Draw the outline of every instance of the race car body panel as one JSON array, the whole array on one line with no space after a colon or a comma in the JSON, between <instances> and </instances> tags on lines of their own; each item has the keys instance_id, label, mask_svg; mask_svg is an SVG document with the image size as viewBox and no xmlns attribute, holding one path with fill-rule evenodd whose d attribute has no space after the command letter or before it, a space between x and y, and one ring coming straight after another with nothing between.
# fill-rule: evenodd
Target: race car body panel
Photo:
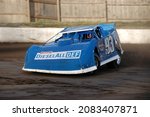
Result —
<instances>
[{"instance_id":1,"label":"race car body panel","mask_svg":"<svg viewBox=\"0 0 150 117\"><path fill-rule=\"evenodd\" d=\"M95 54L98 58L100 63L99 65L103 65L107 63L115 60L119 58L120 58L120 54L122 50L119 40L119 37L117 37L117 32L116 32L114 24L101 24L103 25L92 26L74 27L70 28L66 28L55 36L49 43L49 41L44 45L38 46L40 45L34 45L29 48L26 54L24 67L23 68L24 71L39 72L46 73L67 74L78 74L90 72L96 70L98 66L97 65L95 61ZM117 49L118 46L118 51Z\"/></svg>"}]
</instances>

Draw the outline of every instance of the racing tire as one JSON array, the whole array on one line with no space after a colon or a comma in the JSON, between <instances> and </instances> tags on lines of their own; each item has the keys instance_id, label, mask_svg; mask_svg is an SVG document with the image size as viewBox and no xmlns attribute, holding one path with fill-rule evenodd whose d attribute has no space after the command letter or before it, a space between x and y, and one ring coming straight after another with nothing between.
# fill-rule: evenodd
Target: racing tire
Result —
<instances>
[{"instance_id":1,"label":"racing tire","mask_svg":"<svg viewBox=\"0 0 150 117\"><path fill-rule=\"evenodd\" d=\"M119 67L121 63L121 57L119 57L119 58L107 64L108 67L111 68L119 68Z\"/></svg>"},{"instance_id":2,"label":"racing tire","mask_svg":"<svg viewBox=\"0 0 150 117\"><path fill-rule=\"evenodd\" d=\"M88 73L90 75L96 74L99 70L100 68L100 61L99 57L95 52L94 57L94 58L97 69Z\"/></svg>"},{"instance_id":3,"label":"racing tire","mask_svg":"<svg viewBox=\"0 0 150 117\"><path fill-rule=\"evenodd\" d=\"M99 56L96 54L94 54L95 66L96 64L97 70L100 68L100 63Z\"/></svg>"}]
</instances>

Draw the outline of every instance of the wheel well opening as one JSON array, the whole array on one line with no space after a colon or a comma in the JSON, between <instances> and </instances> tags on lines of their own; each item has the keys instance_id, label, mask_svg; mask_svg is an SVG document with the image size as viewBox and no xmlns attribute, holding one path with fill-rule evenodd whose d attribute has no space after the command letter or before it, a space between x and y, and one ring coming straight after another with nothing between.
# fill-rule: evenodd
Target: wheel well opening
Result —
<instances>
[{"instance_id":1,"label":"wheel well opening","mask_svg":"<svg viewBox=\"0 0 150 117\"><path fill-rule=\"evenodd\" d=\"M95 53L98 58L98 59L100 63L100 55L97 48L94 49L94 55Z\"/></svg>"},{"instance_id":2,"label":"wheel well opening","mask_svg":"<svg viewBox=\"0 0 150 117\"><path fill-rule=\"evenodd\" d=\"M96 48L95 47L94 52L95 54L99 55L98 49Z\"/></svg>"},{"instance_id":3,"label":"wheel well opening","mask_svg":"<svg viewBox=\"0 0 150 117\"><path fill-rule=\"evenodd\" d=\"M100 67L100 60L99 53L97 48L95 48L94 51L94 55L95 63L97 67L98 70Z\"/></svg>"}]
</instances>

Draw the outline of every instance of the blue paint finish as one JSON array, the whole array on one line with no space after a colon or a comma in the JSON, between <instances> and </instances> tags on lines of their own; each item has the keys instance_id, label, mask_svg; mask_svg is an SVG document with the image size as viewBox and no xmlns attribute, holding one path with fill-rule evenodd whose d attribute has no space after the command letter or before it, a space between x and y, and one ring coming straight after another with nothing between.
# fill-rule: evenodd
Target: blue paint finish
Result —
<instances>
[{"instance_id":1,"label":"blue paint finish","mask_svg":"<svg viewBox=\"0 0 150 117\"><path fill-rule=\"evenodd\" d=\"M42 46L36 45L31 46L27 51L25 59L24 69L32 69L37 70L35 69L54 71L68 71L79 70L92 67L95 66L95 58L94 60L95 49L97 49L100 62L102 62L111 58L117 55L119 55L117 50L116 52L116 48L115 43L116 33L117 35L115 24L101 24L97 25L91 26L74 27L66 28L62 31L60 32L60 36L53 42L49 42Z\"/></svg>"}]
</instances>

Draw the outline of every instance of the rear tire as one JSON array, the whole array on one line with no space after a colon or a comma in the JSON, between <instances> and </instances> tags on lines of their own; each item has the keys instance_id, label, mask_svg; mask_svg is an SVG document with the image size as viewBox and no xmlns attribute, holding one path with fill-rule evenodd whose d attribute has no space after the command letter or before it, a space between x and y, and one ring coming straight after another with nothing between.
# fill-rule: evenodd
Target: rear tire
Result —
<instances>
[{"instance_id":1,"label":"rear tire","mask_svg":"<svg viewBox=\"0 0 150 117\"><path fill-rule=\"evenodd\" d=\"M121 63L121 57L107 64L108 67L111 68L119 68L119 67Z\"/></svg>"}]
</instances>

